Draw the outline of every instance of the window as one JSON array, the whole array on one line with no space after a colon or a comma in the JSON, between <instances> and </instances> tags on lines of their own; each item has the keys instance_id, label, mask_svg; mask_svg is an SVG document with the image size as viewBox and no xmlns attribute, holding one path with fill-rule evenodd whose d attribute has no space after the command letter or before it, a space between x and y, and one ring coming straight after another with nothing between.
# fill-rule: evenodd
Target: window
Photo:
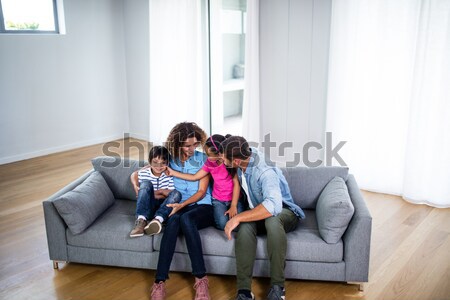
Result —
<instances>
[{"instance_id":1,"label":"window","mask_svg":"<svg viewBox=\"0 0 450 300\"><path fill-rule=\"evenodd\" d=\"M0 33L9 33L16 34L25 33L29 34L42 33L61 33L60 19L62 21L62 0L0 0Z\"/></svg>"}]
</instances>

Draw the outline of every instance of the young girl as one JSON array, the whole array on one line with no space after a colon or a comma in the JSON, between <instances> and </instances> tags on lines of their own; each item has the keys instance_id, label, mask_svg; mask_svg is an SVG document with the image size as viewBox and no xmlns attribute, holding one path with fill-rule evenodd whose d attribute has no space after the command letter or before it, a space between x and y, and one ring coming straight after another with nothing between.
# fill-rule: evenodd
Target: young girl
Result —
<instances>
[{"instance_id":1,"label":"young girl","mask_svg":"<svg viewBox=\"0 0 450 300\"><path fill-rule=\"evenodd\" d=\"M175 171L168 167L167 171L168 175L191 181L199 180L210 173L214 181L212 195L212 203L214 211L214 217L217 229L223 230L228 220L244 210L242 204L239 200L240 192L240 186L237 174L235 169L227 169L220 157L220 143L226 139L223 135L215 134L206 140L204 147L205 152L208 158L201 169L195 174L187 174Z\"/></svg>"}]
</instances>

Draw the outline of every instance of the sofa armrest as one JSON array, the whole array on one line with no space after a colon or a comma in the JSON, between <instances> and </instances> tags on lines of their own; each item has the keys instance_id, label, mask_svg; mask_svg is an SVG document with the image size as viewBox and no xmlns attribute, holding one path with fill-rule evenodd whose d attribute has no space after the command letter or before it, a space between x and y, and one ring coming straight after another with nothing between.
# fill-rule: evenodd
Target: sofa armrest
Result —
<instances>
[{"instance_id":1,"label":"sofa armrest","mask_svg":"<svg viewBox=\"0 0 450 300\"><path fill-rule=\"evenodd\" d=\"M344 247L344 259L346 266L346 282L368 282L369 265L370 255L371 232L372 224L372 218L353 175L349 174L347 185L350 197L353 203L355 210L354 214L343 237Z\"/></svg>"},{"instance_id":2,"label":"sofa armrest","mask_svg":"<svg viewBox=\"0 0 450 300\"><path fill-rule=\"evenodd\" d=\"M44 215L46 230L47 240L49 252L49 256L51 260L64 261L68 261L66 230L67 226L61 217L53 204L53 201L67 192L72 190L86 179L93 171L93 169L80 177L57 192L44 201L43 204Z\"/></svg>"}]
</instances>

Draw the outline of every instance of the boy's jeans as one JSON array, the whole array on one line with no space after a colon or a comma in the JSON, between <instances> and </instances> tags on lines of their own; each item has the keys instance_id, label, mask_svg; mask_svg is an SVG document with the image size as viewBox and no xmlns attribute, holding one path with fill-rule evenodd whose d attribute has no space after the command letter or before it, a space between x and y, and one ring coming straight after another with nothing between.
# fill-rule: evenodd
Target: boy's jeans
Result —
<instances>
[{"instance_id":1,"label":"boy's jeans","mask_svg":"<svg viewBox=\"0 0 450 300\"><path fill-rule=\"evenodd\" d=\"M136 210L136 217L140 215L145 216L149 220L153 219L156 215L161 216L165 221L172 210L172 208L165 206L168 204L176 203L180 202L181 198L181 193L176 190L172 190L166 199L159 200L155 198L153 186L151 182L147 180L140 182L140 188L138 194Z\"/></svg>"}]
</instances>

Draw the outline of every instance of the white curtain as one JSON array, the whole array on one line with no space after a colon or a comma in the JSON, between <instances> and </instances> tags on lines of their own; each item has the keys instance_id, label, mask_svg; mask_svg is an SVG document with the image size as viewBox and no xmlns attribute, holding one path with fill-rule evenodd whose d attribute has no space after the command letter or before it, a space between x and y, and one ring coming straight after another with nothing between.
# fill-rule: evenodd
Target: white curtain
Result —
<instances>
[{"instance_id":1,"label":"white curtain","mask_svg":"<svg viewBox=\"0 0 450 300\"><path fill-rule=\"evenodd\" d=\"M247 0L246 34L245 37L245 85L242 118L242 124L243 136L249 141L260 142L260 113L259 80L259 0Z\"/></svg>"},{"instance_id":2,"label":"white curtain","mask_svg":"<svg viewBox=\"0 0 450 300\"><path fill-rule=\"evenodd\" d=\"M348 141L339 153L356 177L362 189L400 195L409 202L426 204L438 207L450 207L450 0L333 0L332 11L327 114L327 131L333 132L333 141Z\"/></svg>"},{"instance_id":3,"label":"white curtain","mask_svg":"<svg viewBox=\"0 0 450 300\"><path fill-rule=\"evenodd\" d=\"M204 9L200 0L150 0L149 4L150 16L150 122L150 141L159 144L163 143L172 127L179 122L188 121L194 121L207 132L209 127L207 111L208 109L205 90L208 84L206 80L205 64L207 56L202 35L205 31L203 22L204 18Z\"/></svg>"}]
</instances>

